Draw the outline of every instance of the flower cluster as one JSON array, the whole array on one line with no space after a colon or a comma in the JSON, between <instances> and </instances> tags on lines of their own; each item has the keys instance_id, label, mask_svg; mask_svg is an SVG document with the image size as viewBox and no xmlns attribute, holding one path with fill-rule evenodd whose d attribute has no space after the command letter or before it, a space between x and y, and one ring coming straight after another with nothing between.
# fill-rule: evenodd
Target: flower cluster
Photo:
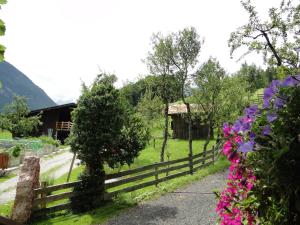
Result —
<instances>
[{"instance_id":1,"label":"flower cluster","mask_svg":"<svg viewBox=\"0 0 300 225\"><path fill-rule=\"evenodd\" d=\"M223 153L231 163L229 171L227 187L221 193L216 210L221 219L221 225L239 225L246 220L250 225L255 223L256 211L249 207L245 207L239 203L247 198L256 180L256 178L252 171L243 166L243 162L246 154L254 148L254 135L250 132L251 126L255 118L255 116L258 112L258 106L251 106L245 110L245 115L238 120L231 126L225 122L223 129L224 137L226 141L223 146Z\"/></svg>"},{"instance_id":2,"label":"flower cluster","mask_svg":"<svg viewBox=\"0 0 300 225\"><path fill-rule=\"evenodd\" d=\"M252 170L246 167L247 153L259 149L256 145L255 140L256 136L263 135L265 136L271 134L273 124L277 119L277 114L278 110L285 106L288 100L288 96L284 96L284 92L280 92L280 89L290 87L298 87L300 84L300 75L295 76L288 76L284 81L274 80L264 91L264 98L263 107L260 111L257 105L253 105L245 109L244 116L240 117L232 126L225 122L223 129L224 138L223 153L231 163L229 171L227 187L221 192L216 210L220 217L220 225L236 225L245 224L245 222L250 225L258 223L257 210L252 204L244 204L246 199L250 197L250 192L255 184L257 179ZM259 117L264 118L267 123L254 133L252 127L255 121Z\"/></svg>"}]
</instances>

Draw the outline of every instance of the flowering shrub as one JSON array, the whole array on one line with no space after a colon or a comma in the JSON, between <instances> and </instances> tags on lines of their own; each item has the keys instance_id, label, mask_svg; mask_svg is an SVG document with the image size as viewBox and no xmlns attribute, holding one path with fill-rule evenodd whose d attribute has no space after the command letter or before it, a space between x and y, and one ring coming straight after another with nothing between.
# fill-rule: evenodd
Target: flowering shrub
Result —
<instances>
[{"instance_id":1,"label":"flowering shrub","mask_svg":"<svg viewBox=\"0 0 300 225\"><path fill-rule=\"evenodd\" d=\"M300 136L300 75L287 77L284 81L273 81L264 91L264 100L262 110L255 105L245 109L244 115L231 125L225 123L223 128L224 138L223 152L231 162L229 171L227 187L221 192L216 210L220 217L220 225L251 224L299 224L300 220Z\"/></svg>"}]
</instances>

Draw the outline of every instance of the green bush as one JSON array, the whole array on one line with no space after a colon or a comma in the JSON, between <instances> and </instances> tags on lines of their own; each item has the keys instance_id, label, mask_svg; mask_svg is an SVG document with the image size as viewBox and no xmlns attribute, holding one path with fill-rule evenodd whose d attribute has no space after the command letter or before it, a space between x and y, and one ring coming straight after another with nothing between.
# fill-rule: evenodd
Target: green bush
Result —
<instances>
[{"instance_id":1,"label":"green bush","mask_svg":"<svg viewBox=\"0 0 300 225\"><path fill-rule=\"evenodd\" d=\"M53 145L57 147L59 147L61 144L62 143L58 140L53 139L52 137L46 136L42 136L38 138L40 140L45 144Z\"/></svg>"},{"instance_id":2,"label":"green bush","mask_svg":"<svg viewBox=\"0 0 300 225\"><path fill-rule=\"evenodd\" d=\"M19 156L22 150L22 147L19 145L17 145L11 148L11 155L16 158L17 157Z\"/></svg>"}]
</instances>

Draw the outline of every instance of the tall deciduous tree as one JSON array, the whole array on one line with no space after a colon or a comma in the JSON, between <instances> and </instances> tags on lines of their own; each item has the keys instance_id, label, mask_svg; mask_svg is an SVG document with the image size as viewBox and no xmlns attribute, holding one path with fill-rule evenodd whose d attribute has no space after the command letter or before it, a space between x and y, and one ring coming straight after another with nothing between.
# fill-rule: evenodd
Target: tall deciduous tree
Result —
<instances>
[{"instance_id":1,"label":"tall deciduous tree","mask_svg":"<svg viewBox=\"0 0 300 225\"><path fill-rule=\"evenodd\" d=\"M223 81L226 74L224 69L220 65L218 61L214 58L210 58L208 61L201 65L194 78L194 81L197 87L194 92L194 98L199 108L200 115L202 115L202 120L207 123L208 128L207 139L204 145L204 153L205 153L211 137L214 127L218 126L219 119L222 105L222 97Z\"/></svg>"},{"instance_id":2,"label":"tall deciduous tree","mask_svg":"<svg viewBox=\"0 0 300 225\"><path fill-rule=\"evenodd\" d=\"M189 127L188 131L189 143L189 154L193 156L192 143L192 116L190 104L186 99L185 93L185 89L192 75L195 71L194 70L198 62L198 58L203 42L200 38L195 29L196 28L190 27L192 28L186 28L181 31L172 34L173 43L171 47L171 53L172 51L171 57L172 63L174 67L174 72L180 84L180 94L182 102L186 105L187 111L188 127Z\"/></svg>"},{"instance_id":3,"label":"tall deciduous tree","mask_svg":"<svg viewBox=\"0 0 300 225\"><path fill-rule=\"evenodd\" d=\"M72 198L72 207L74 211L84 211L99 206L103 200L105 174L104 167L104 163L113 168L124 163L131 164L134 159L145 146L147 139L147 133L140 119L127 112L125 108L118 90L112 85L115 77L105 74L100 74L90 88L84 85L83 92L78 101L77 108L73 110L72 115L73 124L72 131L70 138L70 143L73 151L76 152L78 157L87 168L80 177L82 181L79 185L75 187L75 191L87 194L80 198Z\"/></svg>"},{"instance_id":4,"label":"tall deciduous tree","mask_svg":"<svg viewBox=\"0 0 300 225\"><path fill-rule=\"evenodd\" d=\"M192 101L197 104L199 110L197 110L201 120L207 124L208 126L207 140L204 146L204 151L205 153L209 143L213 129L218 128L218 137L220 132L219 128L220 128L224 121L233 121L241 112L249 102L247 97L249 92L247 82L243 77L235 75L231 76L226 75L225 71L215 58L211 58L201 66L194 77L194 82L197 86L193 90L193 94Z\"/></svg>"},{"instance_id":5,"label":"tall deciduous tree","mask_svg":"<svg viewBox=\"0 0 300 225\"><path fill-rule=\"evenodd\" d=\"M238 28L235 32L231 33L229 41L229 45L231 49L231 55L238 49L243 46L247 48L245 55L251 52L263 53L264 61L270 65L285 66L287 67L298 68L300 64L299 56L300 46L300 4L296 0L294 4L291 0L287 1L283 0L278 8L269 8L268 18L266 21L262 21L259 17L254 5L252 4L250 0L240 2L249 15L249 19L248 23Z\"/></svg>"},{"instance_id":6,"label":"tall deciduous tree","mask_svg":"<svg viewBox=\"0 0 300 225\"><path fill-rule=\"evenodd\" d=\"M148 55L146 59L146 63L151 73L157 77L156 81L157 93L161 98L164 104L164 121L165 119L164 128L164 139L162 145L160 159L162 163L164 160L165 150L167 142L168 136L168 130L169 124L168 119L169 103L177 99L179 87L178 83L172 73L173 68L172 57L173 52L172 51L173 46L173 41L172 36L169 35L164 38L161 34L157 34L152 36L152 51L148 53Z\"/></svg>"},{"instance_id":7,"label":"tall deciduous tree","mask_svg":"<svg viewBox=\"0 0 300 225\"><path fill-rule=\"evenodd\" d=\"M28 106L24 97L16 96L15 96L11 104L6 105L3 110L3 111L0 115L0 128L7 130L11 132L13 137L26 137L30 135L32 131L38 127L41 123L40 120L40 116L33 116L29 117L28 115L30 111Z\"/></svg>"}]
</instances>

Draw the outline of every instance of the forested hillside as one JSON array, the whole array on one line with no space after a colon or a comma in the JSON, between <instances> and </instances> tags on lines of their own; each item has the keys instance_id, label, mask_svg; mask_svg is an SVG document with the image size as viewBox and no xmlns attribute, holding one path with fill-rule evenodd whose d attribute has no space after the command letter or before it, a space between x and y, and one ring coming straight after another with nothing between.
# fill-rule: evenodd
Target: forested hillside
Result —
<instances>
[{"instance_id":1,"label":"forested hillside","mask_svg":"<svg viewBox=\"0 0 300 225\"><path fill-rule=\"evenodd\" d=\"M30 109L35 109L52 106L56 104L44 91L30 80L27 76L8 62L5 61L0 63L0 111L2 110L3 106L11 101L14 95L25 96Z\"/></svg>"}]
</instances>

